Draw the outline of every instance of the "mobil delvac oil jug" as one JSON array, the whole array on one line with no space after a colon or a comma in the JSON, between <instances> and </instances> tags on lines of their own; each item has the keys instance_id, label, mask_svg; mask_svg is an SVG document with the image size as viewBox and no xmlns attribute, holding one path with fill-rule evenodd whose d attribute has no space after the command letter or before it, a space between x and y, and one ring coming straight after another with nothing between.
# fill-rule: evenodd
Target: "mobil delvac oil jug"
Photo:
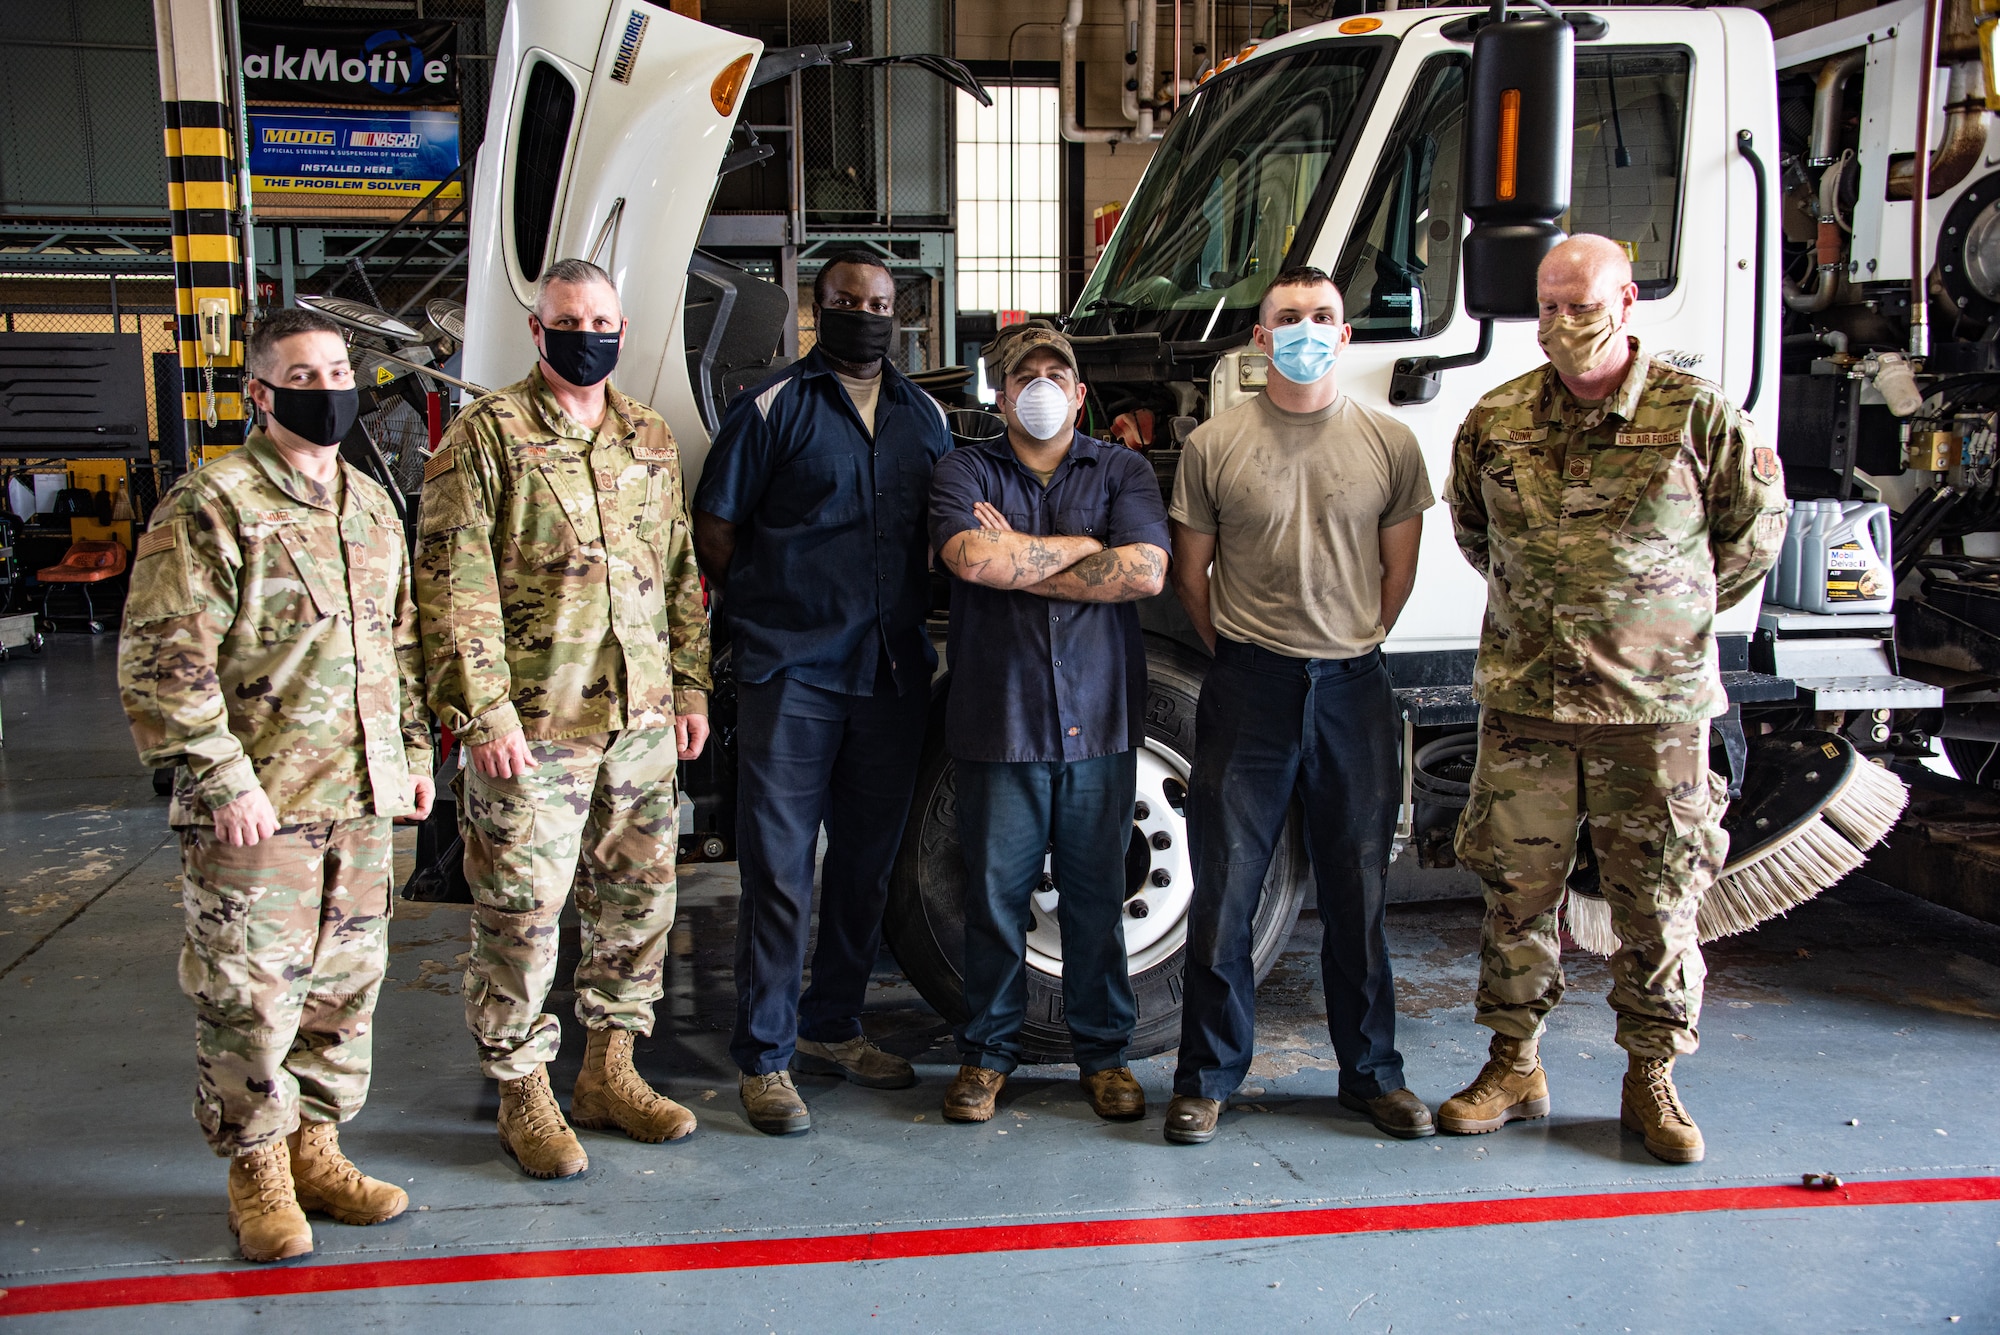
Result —
<instances>
[{"instance_id":1,"label":"mobil delvac oil jug","mask_svg":"<svg viewBox=\"0 0 2000 1335\"><path fill-rule=\"evenodd\" d=\"M1893 608L1894 594L1890 511L1884 503L1849 502L1841 504L1837 515L1824 513L1803 544L1799 607L1815 614L1889 611Z\"/></svg>"}]
</instances>

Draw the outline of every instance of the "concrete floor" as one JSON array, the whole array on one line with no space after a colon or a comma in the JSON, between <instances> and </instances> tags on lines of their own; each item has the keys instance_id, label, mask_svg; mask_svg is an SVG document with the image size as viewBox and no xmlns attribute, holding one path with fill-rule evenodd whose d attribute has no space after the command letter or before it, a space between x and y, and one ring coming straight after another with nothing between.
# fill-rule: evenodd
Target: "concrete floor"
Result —
<instances>
[{"instance_id":1,"label":"concrete floor","mask_svg":"<svg viewBox=\"0 0 2000 1335\"><path fill-rule=\"evenodd\" d=\"M1021 1071L987 1127L943 1124L936 1106L955 1063L944 1027L884 960L867 1020L871 1034L919 1063L920 1086L889 1094L802 1079L817 1122L809 1135L774 1141L746 1127L725 1055L734 869L689 871L657 1035L640 1046L641 1069L703 1117L693 1139L660 1147L584 1132L593 1169L577 1181L527 1180L496 1148L493 1088L478 1076L458 997L467 926L463 907L398 904L370 1106L343 1139L365 1169L408 1185L413 1211L372 1230L314 1220L320 1248L311 1262L250 1272L285 1284L342 1262L409 1262L412 1267L333 1271L344 1291L239 1297L221 1179L189 1116L192 1025L173 978L180 925L176 851L116 709L111 641L58 637L45 657L0 664L0 1291L0 1317L69 1283L224 1276L189 1302L65 1311L9 1321L23 1331L239 1330L317 1321L324 1329L797 1331L1255 1327L1351 1330L2000 1331L2000 931L1859 878L1768 928L1712 948L1704 1051L1681 1067L1681 1087L1709 1142L1703 1165L1658 1165L1615 1122L1621 1072L1601 961L1579 956L1545 1050L1557 1114L1489 1137L1397 1143L1336 1106L1309 919L1261 995L1260 1056L1212 1145L1170 1149L1159 1139L1172 1055L1137 1064L1154 1103L1147 1121L1113 1126L1091 1116L1060 1068ZM1479 910L1456 901L1391 911L1411 1084L1434 1105L1477 1069L1486 1036L1470 1022ZM1254 1236L1290 1211L1348 1207L1380 1230L1383 1207L1415 1205L1434 1228ZM1803 1193L1734 1196L1722 1189L1779 1187L1824 1170L1914 1204L1866 1205ZM719 1243L706 1261L619 1259L624 1247ZM503 1280L566 1249L584 1250L574 1269L632 1272ZM1648 1214L1645 1202L1672 1188L1697 1188L1686 1213ZM1973 1203L1936 1203L1941 1179L1972 1179ZM1218 1240L1186 1241L1185 1217L1224 1219ZM582 1044L573 1029L555 1083L566 1096ZM1611 1218L1549 1197L1612 1194ZM833 1236L831 1255L893 1257L813 1264L810 1239ZM1548 1221L1475 1225L1484 1201L1512 1220L1544 1210ZM1137 1236L1160 1240L1113 1247L1119 1220Z\"/></svg>"}]
</instances>

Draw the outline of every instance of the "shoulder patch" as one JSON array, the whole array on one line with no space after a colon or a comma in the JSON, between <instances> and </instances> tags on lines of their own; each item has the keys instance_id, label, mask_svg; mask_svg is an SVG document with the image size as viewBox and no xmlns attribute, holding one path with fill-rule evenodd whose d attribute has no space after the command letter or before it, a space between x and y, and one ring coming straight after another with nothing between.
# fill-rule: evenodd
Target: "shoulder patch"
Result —
<instances>
[{"instance_id":1,"label":"shoulder patch","mask_svg":"<svg viewBox=\"0 0 2000 1335\"><path fill-rule=\"evenodd\" d=\"M1779 461L1775 450L1767 446L1755 446L1752 451L1752 472L1760 482L1767 484L1776 482L1779 476Z\"/></svg>"},{"instance_id":2,"label":"shoulder patch","mask_svg":"<svg viewBox=\"0 0 2000 1335\"><path fill-rule=\"evenodd\" d=\"M448 444L438 450L425 463L423 479L426 483L456 467L456 445Z\"/></svg>"},{"instance_id":3,"label":"shoulder patch","mask_svg":"<svg viewBox=\"0 0 2000 1335\"><path fill-rule=\"evenodd\" d=\"M141 536L136 545L134 559L139 560L158 553L175 549L179 543L179 527L173 523L151 528Z\"/></svg>"}]
</instances>

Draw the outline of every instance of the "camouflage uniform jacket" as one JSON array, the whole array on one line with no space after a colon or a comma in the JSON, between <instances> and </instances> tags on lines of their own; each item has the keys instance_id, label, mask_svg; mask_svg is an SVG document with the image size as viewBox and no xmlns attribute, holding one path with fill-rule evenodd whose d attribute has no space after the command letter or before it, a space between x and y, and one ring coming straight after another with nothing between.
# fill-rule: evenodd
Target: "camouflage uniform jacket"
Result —
<instances>
[{"instance_id":1,"label":"camouflage uniform jacket","mask_svg":"<svg viewBox=\"0 0 2000 1335\"><path fill-rule=\"evenodd\" d=\"M1622 384L1603 404L1588 409L1577 402L1547 364L1486 394L1457 432L1446 496L1462 553L1487 579L1488 595L1474 691L1483 705L1508 713L1574 723L1670 723L1709 718L1727 709L1712 630L1715 615L1754 591L1778 555L1784 528L1782 474L1776 455L1715 386L1645 354L1634 339L1635 362Z\"/></svg>"},{"instance_id":2,"label":"camouflage uniform jacket","mask_svg":"<svg viewBox=\"0 0 2000 1335\"><path fill-rule=\"evenodd\" d=\"M705 712L709 675L709 640L675 442L664 421L648 407L610 388L606 419L595 433L571 420L556 403L537 369L527 379L480 399L460 415L427 465L415 578L432 707L442 723L471 745L489 742L520 728L531 739L550 740L607 732L670 727L675 713Z\"/></svg>"},{"instance_id":3,"label":"camouflage uniform jacket","mask_svg":"<svg viewBox=\"0 0 2000 1335\"><path fill-rule=\"evenodd\" d=\"M343 463L340 499L287 463L263 431L254 430L244 448L186 475L163 498L137 546L119 651L120 690L143 764L180 766L169 818L175 826L212 823L212 811L261 785L284 825L411 812L411 774L429 775L433 754L422 699L421 651L401 525L383 488Z\"/></svg>"}]
</instances>

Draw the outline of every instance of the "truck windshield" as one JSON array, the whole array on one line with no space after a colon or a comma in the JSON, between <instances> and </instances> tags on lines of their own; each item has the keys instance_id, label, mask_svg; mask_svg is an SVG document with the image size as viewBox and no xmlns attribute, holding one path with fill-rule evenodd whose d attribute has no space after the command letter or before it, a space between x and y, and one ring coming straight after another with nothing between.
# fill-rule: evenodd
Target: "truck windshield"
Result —
<instances>
[{"instance_id":1,"label":"truck windshield","mask_svg":"<svg viewBox=\"0 0 2000 1335\"><path fill-rule=\"evenodd\" d=\"M1371 40L1308 48L1260 60L1211 81L1188 100L1163 141L1117 231L1083 290L1071 329L1080 334L1155 332L1170 342L1236 336L1254 325L1256 303L1302 233L1308 246L1317 227L1309 213L1326 208L1321 178L1348 146L1348 131L1364 113L1374 85L1371 76L1390 50L1388 41Z\"/></svg>"}]
</instances>

